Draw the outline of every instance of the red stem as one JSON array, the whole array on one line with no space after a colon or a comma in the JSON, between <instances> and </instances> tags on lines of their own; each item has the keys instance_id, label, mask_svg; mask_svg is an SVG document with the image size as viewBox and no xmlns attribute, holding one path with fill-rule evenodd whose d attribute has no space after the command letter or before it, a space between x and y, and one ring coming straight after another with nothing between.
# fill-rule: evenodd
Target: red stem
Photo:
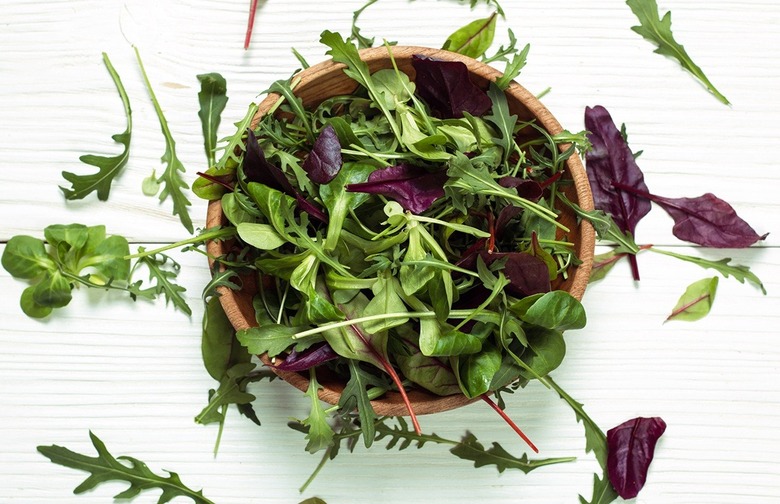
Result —
<instances>
[{"instance_id":1,"label":"red stem","mask_svg":"<svg viewBox=\"0 0 780 504\"><path fill-rule=\"evenodd\" d=\"M547 179L539 183L540 187L544 189L548 187L557 181L562 177L563 173L563 171L558 171Z\"/></svg>"},{"instance_id":2,"label":"red stem","mask_svg":"<svg viewBox=\"0 0 780 504\"><path fill-rule=\"evenodd\" d=\"M487 217L488 225L488 229L490 236L488 240L487 247L487 253L492 254L495 249L496 233L494 221L494 217L492 212L488 212Z\"/></svg>"},{"instance_id":3,"label":"red stem","mask_svg":"<svg viewBox=\"0 0 780 504\"><path fill-rule=\"evenodd\" d=\"M250 8L247 27L244 44L244 49L247 50L249 46L252 34L258 0L250 0Z\"/></svg>"},{"instance_id":4,"label":"red stem","mask_svg":"<svg viewBox=\"0 0 780 504\"><path fill-rule=\"evenodd\" d=\"M484 401L499 414L502 418L528 445L535 453L539 453L538 449L522 431L509 417L487 394L483 394L479 397Z\"/></svg>"},{"instance_id":5,"label":"red stem","mask_svg":"<svg viewBox=\"0 0 780 504\"><path fill-rule=\"evenodd\" d=\"M414 429L417 435L421 435L422 433L416 414L415 414L410 401L401 381L397 373L390 363L376 350L364 336L357 326L351 325L352 328L365 346L374 357L382 366L386 372L390 375L392 380L395 384L409 413Z\"/></svg>"}]
</instances>

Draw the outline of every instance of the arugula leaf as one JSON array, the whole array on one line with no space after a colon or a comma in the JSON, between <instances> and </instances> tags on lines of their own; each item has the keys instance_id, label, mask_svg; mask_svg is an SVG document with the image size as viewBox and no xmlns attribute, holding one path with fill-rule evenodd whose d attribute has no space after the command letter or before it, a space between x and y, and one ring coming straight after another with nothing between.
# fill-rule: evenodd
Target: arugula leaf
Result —
<instances>
[{"instance_id":1,"label":"arugula leaf","mask_svg":"<svg viewBox=\"0 0 780 504\"><path fill-rule=\"evenodd\" d=\"M186 290L183 286L176 284L175 281L181 268L180 264L165 254L159 253L158 254L146 255L140 256L135 266L144 265L147 267L149 274L149 279L155 281L154 285L148 289L157 295L164 294L166 299L166 303L171 303L176 307L188 315L193 314L183 295ZM146 250L142 247L139 247L139 253L143 254Z\"/></svg>"},{"instance_id":2,"label":"arugula leaf","mask_svg":"<svg viewBox=\"0 0 780 504\"><path fill-rule=\"evenodd\" d=\"M367 388L372 386L374 387L378 386L377 380L374 376L360 368L359 363L354 360L347 360L350 373L350 378L345 387L339 399L339 409L345 413L357 408L365 447L368 448L372 445L375 437L375 430L376 414L370 401Z\"/></svg>"},{"instance_id":3,"label":"arugula leaf","mask_svg":"<svg viewBox=\"0 0 780 504\"><path fill-rule=\"evenodd\" d=\"M507 469L516 469L526 473L543 466L574 461L576 457L564 457L533 460L529 459L526 454L516 457L507 452L499 443L493 442L491 447L486 449L471 432L466 432L459 443L449 450L452 454L462 459L473 461L475 468L491 465L496 467L500 474Z\"/></svg>"},{"instance_id":4,"label":"arugula leaf","mask_svg":"<svg viewBox=\"0 0 780 504\"><path fill-rule=\"evenodd\" d=\"M519 76L521 71L525 66L527 61L527 57L530 50L530 44L526 44L523 49L519 52L514 53L512 58L506 65L502 76L496 79L495 83L498 88L502 90L505 90L513 80Z\"/></svg>"},{"instance_id":5,"label":"arugula leaf","mask_svg":"<svg viewBox=\"0 0 780 504\"><path fill-rule=\"evenodd\" d=\"M127 123L125 131L112 136L113 140L123 145L123 151L115 156L82 155L79 160L84 163L99 168L97 173L85 175L80 175L70 172L63 171L61 176L71 183L71 188L60 187L64 194L66 199L71 200L82 199L95 190L99 200L104 201L108 199L112 181L122 170L126 165L129 158L129 149L132 132L132 113L128 96L119 76L110 61L106 52L102 53L104 63L116 87L122 101Z\"/></svg>"},{"instance_id":6,"label":"arugula leaf","mask_svg":"<svg viewBox=\"0 0 780 504\"><path fill-rule=\"evenodd\" d=\"M318 395L318 390L321 388L316 377L316 372L313 368L309 370L309 386L306 393L309 397L311 401L311 408L310 415L301 423L308 428L306 439L309 440L305 449L311 453L315 453L320 450L325 449L332 444L335 433L327 420L327 416Z\"/></svg>"},{"instance_id":7,"label":"arugula leaf","mask_svg":"<svg viewBox=\"0 0 780 504\"><path fill-rule=\"evenodd\" d=\"M189 498L197 504L214 504L214 502L204 497L201 490L195 491L184 485L177 473L168 471L168 476L161 476L152 472L145 463L133 457L127 456L114 457L108 450L103 442L90 431L90 438L98 454L98 457L90 457L56 445L36 447L39 452L56 464L89 472L90 476L74 489L74 494L80 494L92 489L108 481L123 481L129 483L130 487L116 495L114 499L132 499L144 490L156 488L162 490L158 503L166 503L177 497Z\"/></svg>"},{"instance_id":8,"label":"arugula leaf","mask_svg":"<svg viewBox=\"0 0 780 504\"><path fill-rule=\"evenodd\" d=\"M166 148L161 160L166 164L166 168L157 180L163 186L158 198L161 202L170 197L173 203L173 216L178 215L182 224L191 234L194 230L188 208L191 204L184 194L183 190L189 187L182 177L185 168L177 156L175 143L160 105L151 86L138 50L134 47L138 63L145 83L158 118L166 144Z\"/></svg>"},{"instance_id":9,"label":"arugula leaf","mask_svg":"<svg viewBox=\"0 0 780 504\"><path fill-rule=\"evenodd\" d=\"M646 39L658 45L654 52L676 59L684 69L691 73L697 79L720 101L724 104L729 105L728 99L717 90L704 73L693 61L683 46L676 41L671 30L671 12L667 11L661 19L656 0L627 0L626 2L640 22L640 26L633 26L631 29Z\"/></svg>"},{"instance_id":10,"label":"arugula leaf","mask_svg":"<svg viewBox=\"0 0 780 504\"><path fill-rule=\"evenodd\" d=\"M226 94L227 89L226 80L218 73L199 74L197 77L201 84L201 89L198 95L200 105L200 109L198 113L201 121L204 140L204 147L209 167L214 166L216 161L216 155L217 133L221 118L221 115L228 101Z\"/></svg>"},{"instance_id":11,"label":"arugula leaf","mask_svg":"<svg viewBox=\"0 0 780 504\"><path fill-rule=\"evenodd\" d=\"M616 500L619 496L612 485L606 473L606 471L600 478L598 474L594 474L593 480L593 493L590 501L586 500L581 494L579 497L580 504L608 504Z\"/></svg>"},{"instance_id":12,"label":"arugula leaf","mask_svg":"<svg viewBox=\"0 0 780 504\"><path fill-rule=\"evenodd\" d=\"M209 391L209 402L195 418L195 422L200 424L223 423L225 419L226 407L231 404L248 404L255 400L255 395L246 392L246 387L251 378L248 374L255 369L255 363L243 362L234 365L226 371L220 382L218 389Z\"/></svg>"},{"instance_id":13,"label":"arugula leaf","mask_svg":"<svg viewBox=\"0 0 780 504\"><path fill-rule=\"evenodd\" d=\"M585 430L586 440L586 453L593 452L601 467L606 470L607 456L607 442L605 434L583 409L583 404L576 401L561 388L557 384L550 376L543 378L574 411L577 421L582 423Z\"/></svg>"},{"instance_id":14,"label":"arugula leaf","mask_svg":"<svg viewBox=\"0 0 780 504\"><path fill-rule=\"evenodd\" d=\"M716 261L678 253L656 248L655 246L648 249L659 254L665 255L696 264L706 269L709 268L714 269L727 278L732 275L739 283L744 283L746 280L759 288L763 294L767 293L762 281L752 272L748 266L736 264L730 264L732 258L724 258Z\"/></svg>"}]
</instances>

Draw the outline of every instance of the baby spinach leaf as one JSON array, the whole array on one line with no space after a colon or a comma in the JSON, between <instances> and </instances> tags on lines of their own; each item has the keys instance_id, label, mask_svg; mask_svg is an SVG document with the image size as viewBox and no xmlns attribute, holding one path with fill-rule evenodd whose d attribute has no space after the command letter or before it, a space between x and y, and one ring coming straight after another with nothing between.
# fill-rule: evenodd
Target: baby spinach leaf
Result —
<instances>
[{"instance_id":1,"label":"baby spinach leaf","mask_svg":"<svg viewBox=\"0 0 780 504\"><path fill-rule=\"evenodd\" d=\"M586 326L586 313L581 303L566 291L555 290L544 294L534 301L520 316L523 321L529 324L552 330L561 332L571 329L580 329Z\"/></svg>"},{"instance_id":2,"label":"baby spinach leaf","mask_svg":"<svg viewBox=\"0 0 780 504\"><path fill-rule=\"evenodd\" d=\"M183 192L189 187L182 177L182 173L186 171L176 152L176 145L160 105L151 86L138 50L134 47L139 66L162 130L166 145L165 151L161 158L166 167L157 180L163 186L158 200L163 201L170 197L173 204L173 216L178 215L182 225L192 234L194 230L188 208L191 204Z\"/></svg>"},{"instance_id":3,"label":"baby spinach leaf","mask_svg":"<svg viewBox=\"0 0 780 504\"><path fill-rule=\"evenodd\" d=\"M530 460L525 453L519 457L513 456L498 443L493 441L491 448L486 449L471 432L466 432L459 443L449 450L453 455L465 460L473 461L476 468L492 465L501 473L508 469L516 469L526 473L543 466L574 461L575 457L565 457Z\"/></svg>"},{"instance_id":4,"label":"baby spinach leaf","mask_svg":"<svg viewBox=\"0 0 780 504\"><path fill-rule=\"evenodd\" d=\"M273 250L288 242L287 240L276 232L273 227L267 224L263 224L252 222L241 222L236 227L239 237L245 242L260 250Z\"/></svg>"},{"instance_id":5,"label":"baby spinach leaf","mask_svg":"<svg viewBox=\"0 0 780 504\"><path fill-rule=\"evenodd\" d=\"M201 85L201 89L198 95L200 106L198 114L200 118L204 140L204 147L209 168L216 164L216 155L217 133L221 119L221 115L228 101L226 80L218 73L199 74L197 77Z\"/></svg>"},{"instance_id":6,"label":"baby spinach leaf","mask_svg":"<svg viewBox=\"0 0 780 504\"><path fill-rule=\"evenodd\" d=\"M446 119L464 117L464 112L474 116L481 116L491 108L491 102L487 94L470 80L468 69L464 63L456 61L442 61L422 56L414 55L412 59L412 63L416 73L415 81L418 95L428 105L435 116Z\"/></svg>"},{"instance_id":7,"label":"baby spinach leaf","mask_svg":"<svg viewBox=\"0 0 780 504\"><path fill-rule=\"evenodd\" d=\"M451 362L456 363L453 367L459 380L459 382L462 392L469 398L475 398L489 391L492 380L494 376L498 371L501 365L502 358L501 353L498 348L492 345L485 345L479 353L451 358Z\"/></svg>"},{"instance_id":8,"label":"baby spinach leaf","mask_svg":"<svg viewBox=\"0 0 780 504\"><path fill-rule=\"evenodd\" d=\"M132 113L128 96L119 76L109 59L106 52L102 53L104 63L116 87L123 104L127 125L125 131L111 136L114 141L123 145L123 151L115 156L83 155L78 159L83 163L99 168L97 173L85 175L80 175L70 172L62 171L62 177L72 184L70 188L60 187L64 194L66 199L71 200L82 199L95 190L99 200L104 201L108 199L112 182L126 165L129 158L129 150L132 132Z\"/></svg>"},{"instance_id":9,"label":"baby spinach leaf","mask_svg":"<svg viewBox=\"0 0 780 504\"><path fill-rule=\"evenodd\" d=\"M355 209L369 197L367 193L360 193L350 192L348 188L354 184L365 182L368 177L375 168L372 164L357 162L349 162L344 165L332 182L319 187L319 194L328 213L328 224L325 242L324 246L325 250L334 250L339 240L344 223L350 211Z\"/></svg>"},{"instance_id":10,"label":"baby spinach leaf","mask_svg":"<svg viewBox=\"0 0 780 504\"><path fill-rule=\"evenodd\" d=\"M74 494L80 494L88 491L107 481L120 481L129 483L129 487L115 496L115 499L131 499L145 490L156 488L162 490L158 503L168 502L177 497L184 497L190 499L196 504L215 504L204 496L201 491L195 491L184 485L176 472L168 472L168 476L160 476L152 472L145 463L133 457L127 456L113 457L103 442L90 431L90 438L98 456L92 457L74 452L64 447L54 445L36 447L39 452L56 464L89 472L90 476L74 489Z\"/></svg>"},{"instance_id":11,"label":"baby spinach leaf","mask_svg":"<svg viewBox=\"0 0 780 504\"><path fill-rule=\"evenodd\" d=\"M671 57L677 60L683 68L689 72L696 78L722 103L728 105L728 99L718 91L706 76L699 66L695 64L683 46L676 41L671 29L671 12L667 11L661 19L656 0L627 0L626 2L641 24L630 28L647 40L657 45L656 53Z\"/></svg>"},{"instance_id":12,"label":"baby spinach leaf","mask_svg":"<svg viewBox=\"0 0 780 504\"><path fill-rule=\"evenodd\" d=\"M524 352L520 358L528 366L519 373L529 381L537 376L545 376L557 368L562 362L565 355L566 346L562 334L558 331L536 327L526 331L526 338L530 352Z\"/></svg>"},{"instance_id":13,"label":"baby spinach leaf","mask_svg":"<svg viewBox=\"0 0 780 504\"><path fill-rule=\"evenodd\" d=\"M216 380L221 381L231 367L236 364L249 362L251 356L235 337L235 332L222 307L218 296L211 296L206 303L203 318L202 329L201 350L204 366L209 375Z\"/></svg>"},{"instance_id":14,"label":"baby spinach leaf","mask_svg":"<svg viewBox=\"0 0 780 504\"><path fill-rule=\"evenodd\" d=\"M442 49L462 54L472 58L479 58L489 49L492 44L495 32L497 17L497 13L493 13L488 18L476 20L460 28L449 36L442 47Z\"/></svg>"},{"instance_id":15,"label":"baby spinach leaf","mask_svg":"<svg viewBox=\"0 0 780 504\"><path fill-rule=\"evenodd\" d=\"M333 126L327 125L320 132L311 150L304 161L302 166L311 180L318 184L326 184L332 181L338 174L341 169L342 164L341 147L339 139Z\"/></svg>"},{"instance_id":16,"label":"baby spinach leaf","mask_svg":"<svg viewBox=\"0 0 780 504\"><path fill-rule=\"evenodd\" d=\"M632 499L637 495L645 483L649 466L654 456L654 452L657 441L666 429L666 424L660 417L645 418L639 417L627 421L607 431L608 453L607 465L610 482L617 492L624 499Z\"/></svg>"},{"instance_id":17,"label":"baby spinach leaf","mask_svg":"<svg viewBox=\"0 0 780 504\"><path fill-rule=\"evenodd\" d=\"M667 321L672 320L695 321L704 317L709 313L714 300L718 284L718 277L712 277L703 279L695 282L688 286L683 294L678 301L671 314L667 317Z\"/></svg>"}]
</instances>

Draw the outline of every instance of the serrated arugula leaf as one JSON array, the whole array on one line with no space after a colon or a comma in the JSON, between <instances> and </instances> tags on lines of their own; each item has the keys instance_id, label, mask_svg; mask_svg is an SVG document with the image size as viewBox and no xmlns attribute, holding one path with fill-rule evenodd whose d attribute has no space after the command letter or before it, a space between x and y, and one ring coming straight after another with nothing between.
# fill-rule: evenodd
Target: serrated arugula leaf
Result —
<instances>
[{"instance_id":1,"label":"serrated arugula leaf","mask_svg":"<svg viewBox=\"0 0 780 504\"><path fill-rule=\"evenodd\" d=\"M613 487L605 472L600 479L598 474L594 474L593 494L590 501L586 500L581 494L579 497L580 504L608 504L616 500L619 496Z\"/></svg>"},{"instance_id":2,"label":"serrated arugula leaf","mask_svg":"<svg viewBox=\"0 0 780 504\"><path fill-rule=\"evenodd\" d=\"M574 411L577 421L582 423L585 430L586 440L586 453L593 452L601 467L606 470L607 454L607 448L606 435L598 426L587 414L583 408L583 404L576 401L554 382L552 378L548 376L544 379Z\"/></svg>"},{"instance_id":3,"label":"serrated arugula leaf","mask_svg":"<svg viewBox=\"0 0 780 504\"><path fill-rule=\"evenodd\" d=\"M306 393L309 397L311 402L311 408L309 416L301 422L309 429L306 435L307 443L306 450L311 453L315 453L320 450L326 449L332 444L335 433L328 422L328 416L323 407L318 395L318 392L321 387L318 382L315 369L311 368L309 372L310 383Z\"/></svg>"},{"instance_id":4,"label":"serrated arugula leaf","mask_svg":"<svg viewBox=\"0 0 780 504\"><path fill-rule=\"evenodd\" d=\"M656 0L627 0L626 2L640 22L640 26L633 26L631 29L646 39L658 45L654 52L676 59L684 69L688 71L704 85L718 100L727 105L730 103L726 97L719 92L709 80L701 69L693 61L683 46L676 41L671 30L671 12L667 11L661 19Z\"/></svg>"},{"instance_id":5,"label":"serrated arugula leaf","mask_svg":"<svg viewBox=\"0 0 780 504\"><path fill-rule=\"evenodd\" d=\"M732 258L723 258L719 260L709 260L702 258L651 247L649 250L658 253L696 264L705 269L714 269L727 278L732 276L741 283L747 281L758 287L765 296L767 292L761 280L752 272L748 266L736 264L731 264Z\"/></svg>"},{"instance_id":6,"label":"serrated arugula leaf","mask_svg":"<svg viewBox=\"0 0 780 504\"><path fill-rule=\"evenodd\" d=\"M116 495L114 499L131 499L146 489L162 489L158 504L165 504L177 497L187 497L197 504L215 504L204 496L201 491L195 491L184 485L176 472L168 472L168 476L160 476L152 472L145 463L135 458L127 456L114 457L108 450L103 442L90 431L90 438L98 454L98 457L90 457L56 445L36 447L39 452L56 464L89 472L90 476L74 489L74 494L80 494L92 489L107 481L121 481L129 483L130 487Z\"/></svg>"},{"instance_id":7,"label":"serrated arugula leaf","mask_svg":"<svg viewBox=\"0 0 780 504\"><path fill-rule=\"evenodd\" d=\"M157 182L163 186L158 198L161 202L170 197L173 204L173 216L178 215L182 225L192 234L194 230L188 208L191 204L182 190L190 188L181 175L186 171L176 152L176 145L160 105L155 95L141 59L138 49L134 47L138 63L149 94L159 121L166 144L165 153L160 157L166 167L162 174L158 177Z\"/></svg>"},{"instance_id":8,"label":"serrated arugula leaf","mask_svg":"<svg viewBox=\"0 0 780 504\"><path fill-rule=\"evenodd\" d=\"M520 457L516 457L507 452L499 443L493 442L491 447L486 449L471 432L467 432L456 446L450 449L451 453L462 459L473 461L476 468L490 465L495 466L499 473L507 469L517 469L525 473L544 466L577 460L573 457L565 457L530 460L525 453Z\"/></svg>"},{"instance_id":9,"label":"serrated arugula leaf","mask_svg":"<svg viewBox=\"0 0 780 504\"><path fill-rule=\"evenodd\" d=\"M200 105L200 109L198 113L201 121L204 140L204 145L209 167L214 166L216 159L217 132L220 122L222 113L228 101L226 80L218 73L199 74L197 77L201 85L201 89L198 95Z\"/></svg>"},{"instance_id":10,"label":"serrated arugula leaf","mask_svg":"<svg viewBox=\"0 0 780 504\"><path fill-rule=\"evenodd\" d=\"M360 424L363 435L365 448L369 448L372 444L375 437L375 431L376 415L369 398L367 388L370 386L376 386L376 380L373 375L366 372L360 368L359 363L351 359L347 361L350 372L350 378L345 387L339 400L339 409L345 412L357 409L360 420Z\"/></svg>"},{"instance_id":11,"label":"serrated arugula leaf","mask_svg":"<svg viewBox=\"0 0 780 504\"><path fill-rule=\"evenodd\" d=\"M223 422L225 413L224 408L231 404L248 404L255 400L255 395L246 392L246 386L252 378L248 376L256 367L255 363L243 362L234 365L228 370L222 378L218 389L209 391L209 401L207 405L195 418L195 422L201 424L206 424L218 422Z\"/></svg>"},{"instance_id":12,"label":"serrated arugula leaf","mask_svg":"<svg viewBox=\"0 0 780 504\"><path fill-rule=\"evenodd\" d=\"M125 131L111 136L114 141L123 145L123 151L115 156L103 156L88 154L80 156L79 160L84 163L98 168L98 172L91 174L84 175L63 171L61 176L71 183L71 188L60 187L64 194L66 199L71 200L82 199L95 190L99 200L104 201L108 199L112 182L126 165L129 158L129 150L132 133L132 113L128 96L119 76L110 61L106 52L102 53L104 63L116 87L123 104L127 125Z\"/></svg>"},{"instance_id":13,"label":"serrated arugula leaf","mask_svg":"<svg viewBox=\"0 0 780 504\"><path fill-rule=\"evenodd\" d=\"M166 299L166 303L173 303L175 307L179 309L188 315L193 314L183 295L186 290L183 286L176 284L175 281L182 266L170 257L161 253L156 254L146 255L140 256L137 261L136 266L143 265L147 267L149 274L149 279L155 281L154 285L144 290L144 292L152 292L156 295L164 294ZM145 251L143 247L139 247L139 254L143 254Z\"/></svg>"}]
</instances>

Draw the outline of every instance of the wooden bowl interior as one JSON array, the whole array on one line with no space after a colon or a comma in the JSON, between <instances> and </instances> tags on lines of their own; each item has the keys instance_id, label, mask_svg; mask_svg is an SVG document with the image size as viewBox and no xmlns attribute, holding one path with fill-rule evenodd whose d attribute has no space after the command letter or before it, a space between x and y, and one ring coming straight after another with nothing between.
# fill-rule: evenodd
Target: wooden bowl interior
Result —
<instances>
[{"instance_id":1,"label":"wooden bowl interior","mask_svg":"<svg viewBox=\"0 0 780 504\"><path fill-rule=\"evenodd\" d=\"M329 97L351 93L357 87L354 81L343 73L343 65L326 60L297 74L300 81L294 90L306 107L315 106ZM572 231L563 238L575 244L575 252L582 264L570 268L568 278L554 284L552 288L566 290L580 300L586 288L592 264L595 242L595 236L590 224L577 222L576 214L562 207L560 221ZM396 65L414 81L415 74L411 59L414 54L452 61L460 61L467 65L476 84L484 88L502 74L498 70L470 58L447 51L418 47L396 46L391 48ZM506 90L510 111L521 121L535 120L553 136L563 129L549 111L529 92L514 81ZM238 330L257 326L252 299L258 288L256 280L249 276L243 280L243 288L239 291L220 288L221 303L233 326ZM459 407L473 401L461 395L443 397L415 388L408 392L415 414L429 414ZM574 182L565 191L568 198L586 209L593 209L593 202L586 174L578 156L568 158L566 173L562 176ZM398 392L390 392L372 403L377 414L398 416L408 414ZM393 67L385 47L361 50L361 57L369 66L371 72ZM345 384L331 376L317 375L322 387L319 398L331 404L337 404ZM219 200L208 204L207 228L225 223ZM308 378L298 373L278 371L280 377L304 392L308 386ZM260 103L253 125L254 127L278 100L278 95L271 94ZM221 242L208 242L208 252L214 258L226 252L228 244ZM266 356L260 356L266 364L271 363Z\"/></svg>"}]
</instances>

